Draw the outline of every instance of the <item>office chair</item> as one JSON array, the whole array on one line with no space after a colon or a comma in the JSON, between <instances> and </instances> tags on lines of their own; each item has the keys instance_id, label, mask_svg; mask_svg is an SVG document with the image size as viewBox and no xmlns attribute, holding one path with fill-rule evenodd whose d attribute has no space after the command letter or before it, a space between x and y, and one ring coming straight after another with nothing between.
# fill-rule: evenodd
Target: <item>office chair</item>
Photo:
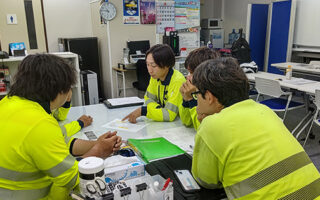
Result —
<instances>
[{"instance_id":1,"label":"office chair","mask_svg":"<svg viewBox=\"0 0 320 200\"><path fill-rule=\"evenodd\" d=\"M277 80L266 79L264 78L256 77L255 79L256 85L256 89L258 93L256 101L258 102L261 95L266 95L274 98L271 98L266 100L260 101L260 103L265 105L272 109L273 111L278 112L284 112L282 119L282 121L284 121L288 110L292 110L304 107L304 104L299 102L291 101L292 97L292 93L290 92L286 92L282 91L280 84ZM283 96L287 96L287 99L281 98L280 97Z\"/></svg>"},{"instance_id":2,"label":"office chair","mask_svg":"<svg viewBox=\"0 0 320 200\"><path fill-rule=\"evenodd\" d=\"M145 92L146 91L149 84L150 78L150 74L148 72L145 60L141 60L143 59L139 60L138 60L136 64L136 69L137 81L135 82L133 82L133 87L137 89L139 93L140 90L141 91Z\"/></svg>"}]
</instances>

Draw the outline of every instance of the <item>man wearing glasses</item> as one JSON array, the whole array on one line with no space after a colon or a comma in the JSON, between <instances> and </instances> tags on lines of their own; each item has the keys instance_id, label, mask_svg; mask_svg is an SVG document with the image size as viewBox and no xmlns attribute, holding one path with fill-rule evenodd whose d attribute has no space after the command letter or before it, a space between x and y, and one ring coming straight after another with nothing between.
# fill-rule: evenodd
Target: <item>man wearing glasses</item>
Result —
<instances>
[{"instance_id":1,"label":"man wearing glasses","mask_svg":"<svg viewBox=\"0 0 320 200\"><path fill-rule=\"evenodd\" d=\"M280 118L269 108L248 98L249 87L247 78L235 59L231 58L220 58L202 63L195 71L193 77L193 82L197 89L192 95L198 99L197 112L207 116L202 120L198 117L201 123L196 136L192 167L192 173L198 183L207 188L212 189L223 186L229 199L320 199L320 174L302 147L285 126Z\"/></svg>"}]
</instances>

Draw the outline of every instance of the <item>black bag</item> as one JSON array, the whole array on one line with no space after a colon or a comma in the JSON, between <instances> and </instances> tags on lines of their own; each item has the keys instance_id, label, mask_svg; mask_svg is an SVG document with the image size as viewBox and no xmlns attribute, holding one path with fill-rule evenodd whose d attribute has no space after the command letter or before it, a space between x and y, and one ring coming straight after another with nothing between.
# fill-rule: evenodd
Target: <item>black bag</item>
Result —
<instances>
[{"instance_id":1,"label":"black bag","mask_svg":"<svg viewBox=\"0 0 320 200\"><path fill-rule=\"evenodd\" d=\"M242 29L240 29L240 36L238 40L233 43L231 49L231 53L232 57L236 58L238 60L239 64L245 63L249 63L252 61L250 53L251 50L249 45L247 41L242 37Z\"/></svg>"},{"instance_id":2,"label":"black bag","mask_svg":"<svg viewBox=\"0 0 320 200\"><path fill-rule=\"evenodd\" d=\"M177 200L217 200L221 199L226 198L226 195L223 188L221 189L213 189L215 190L206 189L200 186L202 190L195 192L187 192L183 191L182 186L174 174L174 170L181 170L186 169L191 171L192 161L192 157L188 154L183 154L178 156L170 158L154 161L146 165L146 170L151 176L159 174L165 179L169 178L173 180L174 194L174 199Z\"/></svg>"}]
</instances>

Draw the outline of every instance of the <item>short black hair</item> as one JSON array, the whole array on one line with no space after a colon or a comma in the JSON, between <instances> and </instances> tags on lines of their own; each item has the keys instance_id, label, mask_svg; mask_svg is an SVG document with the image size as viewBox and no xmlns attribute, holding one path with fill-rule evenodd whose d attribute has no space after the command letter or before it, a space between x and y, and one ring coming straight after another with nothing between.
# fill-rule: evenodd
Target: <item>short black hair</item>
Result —
<instances>
[{"instance_id":1,"label":"short black hair","mask_svg":"<svg viewBox=\"0 0 320 200\"><path fill-rule=\"evenodd\" d=\"M218 58L220 57L220 53L218 51L210 49L211 48L205 47L200 47L190 52L186 59L184 64L186 69L187 69L193 73L196 68L203 62L207 60L212 59Z\"/></svg>"},{"instance_id":2,"label":"short black hair","mask_svg":"<svg viewBox=\"0 0 320 200\"><path fill-rule=\"evenodd\" d=\"M154 60L157 65L161 68L166 68L164 67L172 68L175 64L175 56L173 51L170 46L169 46L166 44L159 44L152 46L146 53L146 59L148 55L149 54L151 53Z\"/></svg>"},{"instance_id":3,"label":"short black hair","mask_svg":"<svg viewBox=\"0 0 320 200\"><path fill-rule=\"evenodd\" d=\"M62 58L54 55L48 54L32 54L34 55L29 55L21 62L19 66L12 85L10 90L7 96L17 96L25 98L33 101L40 102L45 102L52 101L56 98L59 93L67 93L76 82L77 80L77 74L75 68L71 66Z\"/></svg>"},{"instance_id":4,"label":"short black hair","mask_svg":"<svg viewBox=\"0 0 320 200\"><path fill-rule=\"evenodd\" d=\"M249 85L248 80L245 74L239 65L236 59L229 57L223 57L225 58L220 58L206 61L200 64L196 69L193 75L193 83L199 90L203 97L207 90L211 92L218 100L224 107L227 107L244 100L249 98L248 90L249 92Z\"/></svg>"}]
</instances>

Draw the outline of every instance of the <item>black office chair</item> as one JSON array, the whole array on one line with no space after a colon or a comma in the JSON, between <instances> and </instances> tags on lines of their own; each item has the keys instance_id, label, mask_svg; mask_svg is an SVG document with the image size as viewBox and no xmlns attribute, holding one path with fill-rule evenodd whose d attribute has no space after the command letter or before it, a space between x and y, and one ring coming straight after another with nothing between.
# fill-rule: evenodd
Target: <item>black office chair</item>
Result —
<instances>
[{"instance_id":1,"label":"black office chair","mask_svg":"<svg viewBox=\"0 0 320 200\"><path fill-rule=\"evenodd\" d=\"M145 92L146 91L149 84L150 76L150 74L148 72L145 60L138 60L136 64L136 69L137 81L135 82L133 82L133 87L137 89L139 94L139 91ZM143 92L143 94L142 97L144 94ZM139 96L140 98L140 95L138 95Z\"/></svg>"}]
</instances>

